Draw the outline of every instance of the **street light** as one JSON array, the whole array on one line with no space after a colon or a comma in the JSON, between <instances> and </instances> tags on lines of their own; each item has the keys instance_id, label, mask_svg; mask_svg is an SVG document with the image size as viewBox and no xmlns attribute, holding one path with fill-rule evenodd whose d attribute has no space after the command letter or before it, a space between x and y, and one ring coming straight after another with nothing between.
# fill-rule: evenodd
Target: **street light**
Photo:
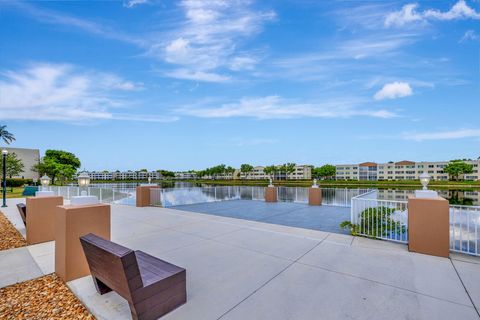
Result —
<instances>
[{"instance_id":1,"label":"street light","mask_svg":"<svg viewBox=\"0 0 480 320\"><path fill-rule=\"evenodd\" d=\"M6 160L8 153L9 152L5 149L2 150L3 166L3 179L2 192L3 202L2 207L7 207L6 202Z\"/></svg>"},{"instance_id":2,"label":"street light","mask_svg":"<svg viewBox=\"0 0 480 320\"><path fill-rule=\"evenodd\" d=\"M42 186L42 190L45 191L46 191L47 188L50 183L51 179L45 174L40 178L40 182Z\"/></svg>"},{"instance_id":3,"label":"street light","mask_svg":"<svg viewBox=\"0 0 480 320\"><path fill-rule=\"evenodd\" d=\"M317 183L317 179L314 179L313 182L312 188L319 188L318 184Z\"/></svg>"},{"instance_id":4,"label":"street light","mask_svg":"<svg viewBox=\"0 0 480 320\"><path fill-rule=\"evenodd\" d=\"M90 183L90 178L88 174L84 171L78 177L78 184L80 188L85 187L87 189ZM82 196L86 196L87 195L87 191L83 190L81 193Z\"/></svg>"},{"instance_id":5,"label":"street light","mask_svg":"<svg viewBox=\"0 0 480 320\"><path fill-rule=\"evenodd\" d=\"M425 172L419 176L419 178L421 183L423 187L423 190L428 190L428 185L431 179L431 177Z\"/></svg>"}]
</instances>

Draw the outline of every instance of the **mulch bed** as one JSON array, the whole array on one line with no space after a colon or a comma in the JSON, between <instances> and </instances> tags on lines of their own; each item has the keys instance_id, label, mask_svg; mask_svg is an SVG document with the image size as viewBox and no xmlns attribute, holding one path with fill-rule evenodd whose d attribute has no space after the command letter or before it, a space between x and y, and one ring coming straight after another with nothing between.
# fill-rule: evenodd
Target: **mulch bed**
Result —
<instances>
[{"instance_id":1,"label":"mulch bed","mask_svg":"<svg viewBox=\"0 0 480 320\"><path fill-rule=\"evenodd\" d=\"M44 319L66 319L93 320L95 319L70 290L55 274L51 274L39 278L23 282L0 289L0 319L33 319L37 320Z\"/></svg>"},{"instance_id":2,"label":"mulch bed","mask_svg":"<svg viewBox=\"0 0 480 320\"><path fill-rule=\"evenodd\" d=\"M0 212L0 250L5 250L15 248L22 247L27 245L26 241L16 228L12 224L4 215L4 214Z\"/></svg>"}]
</instances>

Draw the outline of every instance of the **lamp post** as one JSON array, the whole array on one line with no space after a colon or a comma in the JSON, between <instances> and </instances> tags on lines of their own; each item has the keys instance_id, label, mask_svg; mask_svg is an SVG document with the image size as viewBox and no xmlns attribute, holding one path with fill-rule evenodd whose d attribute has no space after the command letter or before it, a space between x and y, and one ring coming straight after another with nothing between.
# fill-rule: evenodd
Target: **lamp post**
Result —
<instances>
[{"instance_id":1,"label":"lamp post","mask_svg":"<svg viewBox=\"0 0 480 320\"><path fill-rule=\"evenodd\" d=\"M51 179L45 174L40 178L40 182L42 186L42 191L47 191L47 188L50 183Z\"/></svg>"},{"instance_id":2,"label":"lamp post","mask_svg":"<svg viewBox=\"0 0 480 320\"><path fill-rule=\"evenodd\" d=\"M80 188L84 187L88 189L88 187L90 183L90 178L88 174L84 171L78 177L78 184ZM88 191L84 190L81 192L81 196L87 196L87 192Z\"/></svg>"},{"instance_id":3,"label":"lamp post","mask_svg":"<svg viewBox=\"0 0 480 320\"><path fill-rule=\"evenodd\" d=\"M318 184L317 183L317 179L314 179L313 182L312 188L319 188Z\"/></svg>"},{"instance_id":4,"label":"lamp post","mask_svg":"<svg viewBox=\"0 0 480 320\"><path fill-rule=\"evenodd\" d=\"M5 148L3 151L2 149L3 167L3 179L2 192L3 202L2 207L7 207L6 202L6 160L8 153L8 152Z\"/></svg>"}]
</instances>

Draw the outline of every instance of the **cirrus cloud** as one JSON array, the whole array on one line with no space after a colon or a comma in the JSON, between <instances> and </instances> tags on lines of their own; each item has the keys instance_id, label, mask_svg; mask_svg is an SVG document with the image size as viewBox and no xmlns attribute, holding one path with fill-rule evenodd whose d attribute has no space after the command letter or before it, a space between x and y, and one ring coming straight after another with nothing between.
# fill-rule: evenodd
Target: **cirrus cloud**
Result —
<instances>
[{"instance_id":1,"label":"cirrus cloud","mask_svg":"<svg viewBox=\"0 0 480 320\"><path fill-rule=\"evenodd\" d=\"M144 89L142 85L124 79L114 74L85 70L69 64L58 64L38 63L33 64L22 70L0 72L0 119L13 120L43 120L80 122L87 120L121 120L166 122L176 120L176 117L167 117L150 115L118 113L113 111L125 107L129 104L118 96L121 92L132 91Z\"/></svg>"},{"instance_id":2,"label":"cirrus cloud","mask_svg":"<svg viewBox=\"0 0 480 320\"><path fill-rule=\"evenodd\" d=\"M335 99L334 101L312 102L308 102L304 103L288 100L276 95L271 96L248 98L243 98L237 102L223 103L218 106L206 106L200 105L183 107L176 110L178 114L202 118L221 118L242 117L260 119L289 119L309 117L314 118L349 118L357 116L363 116L379 118L391 118L399 116L393 112L383 109L367 109L359 107L362 102L358 99Z\"/></svg>"}]
</instances>

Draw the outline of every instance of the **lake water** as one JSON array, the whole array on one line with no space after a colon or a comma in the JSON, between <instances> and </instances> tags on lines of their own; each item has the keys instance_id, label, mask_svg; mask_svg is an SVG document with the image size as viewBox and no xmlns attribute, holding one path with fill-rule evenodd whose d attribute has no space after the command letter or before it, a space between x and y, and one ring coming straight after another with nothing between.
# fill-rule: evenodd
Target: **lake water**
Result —
<instances>
[{"instance_id":1,"label":"lake water","mask_svg":"<svg viewBox=\"0 0 480 320\"><path fill-rule=\"evenodd\" d=\"M173 182L163 182L158 184L163 188L170 190L172 198L175 193L178 197L185 198L189 196L199 198L212 196L213 188L216 185L199 184L188 182L177 181ZM460 190L437 189L439 195L449 200L450 204L480 206L480 189ZM409 195L414 193L413 189L392 188L388 189L378 189L378 197L381 199L406 201ZM288 201L295 201L295 199L303 199L295 202L303 202L307 195L307 188L303 187L280 187L279 194L281 200ZM338 195L324 194L325 198L334 197L343 201L345 194L348 197L357 195L368 189L362 188L325 188L323 189L337 190ZM141 183L92 183L91 187L105 188L132 189L136 188ZM217 188L217 190L225 190L219 192L232 193L233 188L239 186L222 186L228 188ZM247 188L242 190L240 198L245 199L248 195ZM262 197L261 193L252 196L257 198ZM180 190L174 192L170 189L185 189L181 192ZM257 187L260 191L264 187ZM203 189L196 189L201 186Z\"/></svg>"}]
</instances>

